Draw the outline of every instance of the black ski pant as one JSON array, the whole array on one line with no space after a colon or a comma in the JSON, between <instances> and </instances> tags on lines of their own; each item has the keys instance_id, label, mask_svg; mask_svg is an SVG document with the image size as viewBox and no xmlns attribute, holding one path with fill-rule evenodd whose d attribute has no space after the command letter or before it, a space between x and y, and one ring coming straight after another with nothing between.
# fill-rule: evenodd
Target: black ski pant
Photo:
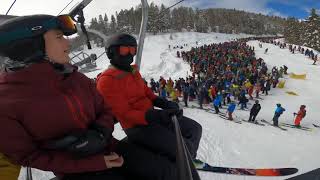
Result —
<instances>
[{"instance_id":1,"label":"black ski pant","mask_svg":"<svg viewBox=\"0 0 320 180\"><path fill-rule=\"evenodd\" d=\"M280 115L275 114L273 118L273 120L274 126L278 126L278 120L280 116Z\"/></svg>"},{"instance_id":2,"label":"black ski pant","mask_svg":"<svg viewBox=\"0 0 320 180\"><path fill-rule=\"evenodd\" d=\"M183 93L183 99L186 107L188 107L188 95L189 97L188 93Z\"/></svg>"},{"instance_id":3,"label":"black ski pant","mask_svg":"<svg viewBox=\"0 0 320 180\"><path fill-rule=\"evenodd\" d=\"M63 178L59 178L59 179L66 180L103 180L109 179L116 180L126 180L126 176L122 170L120 169L122 168L113 168L109 170L95 172L79 173L65 175Z\"/></svg>"},{"instance_id":4,"label":"black ski pant","mask_svg":"<svg viewBox=\"0 0 320 180\"><path fill-rule=\"evenodd\" d=\"M116 152L123 157L124 163L122 167L109 169L103 171L93 172L80 173L70 174L66 175L62 180L125 180L130 180L134 179L145 180L173 180L178 178L177 175L176 162L169 160L169 158L158 154L135 144L130 143L127 139L120 141L117 145Z\"/></svg>"},{"instance_id":5,"label":"black ski pant","mask_svg":"<svg viewBox=\"0 0 320 180\"><path fill-rule=\"evenodd\" d=\"M250 113L249 120L250 121L254 122L256 118L257 114L258 113Z\"/></svg>"},{"instance_id":6,"label":"black ski pant","mask_svg":"<svg viewBox=\"0 0 320 180\"><path fill-rule=\"evenodd\" d=\"M173 123L166 124L154 123L153 124L149 124L145 126L141 126L125 130L128 137L129 142L140 145L154 152L167 157L171 160L176 161L176 153L177 147L176 136L174 127ZM184 141L190 153L192 158L195 159L202 133L202 128L200 124L193 120L184 116L178 119L178 120L183 138L184 136Z\"/></svg>"},{"instance_id":7,"label":"black ski pant","mask_svg":"<svg viewBox=\"0 0 320 180\"><path fill-rule=\"evenodd\" d=\"M203 102L205 98L204 96L200 94L199 99L199 105L201 109L204 107L202 106L203 104Z\"/></svg>"},{"instance_id":8,"label":"black ski pant","mask_svg":"<svg viewBox=\"0 0 320 180\"><path fill-rule=\"evenodd\" d=\"M215 112L217 115L220 111L219 112L219 107L215 105L214 106Z\"/></svg>"}]
</instances>

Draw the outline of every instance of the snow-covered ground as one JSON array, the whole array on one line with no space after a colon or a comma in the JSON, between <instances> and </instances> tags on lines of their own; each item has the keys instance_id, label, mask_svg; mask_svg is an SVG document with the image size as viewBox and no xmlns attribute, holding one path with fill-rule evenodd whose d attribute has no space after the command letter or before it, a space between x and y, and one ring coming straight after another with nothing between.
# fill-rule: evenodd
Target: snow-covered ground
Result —
<instances>
[{"instance_id":1,"label":"snow-covered ground","mask_svg":"<svg viewBox=\"0 0 320 180\"><path fill-rule=\"evenodd\" d=\"M198 121L203 126L203 134L200 145L197 158L205 161L212 165L221 166L254 168L277 167L297 167L300 174L320 167L320 157L318 156L320 145L318 141L320 137L320 129L315 129L311 132L288 128L288 131L282 131L274 127L268 126L259 126L247 123L238 124L224 120L213 114L197 109L184 109L184 114ZM313 127L312 123L320 124L320 120L317 119L320 115L319 107L320 101L318 90L320 86L320 66L313 66L311 61L301 54L291 54L287 49L283 50L277 46L263 43L263 48L259 48L257 40L247 43L255 48L256 56L263 58L270 67L275 66L281 66L285 64L289 67L288 73L293 72L298 74L307 73L307 80L296 80L285 77L286 83L284 89L272 89L269 96L263 96L264 100L261 103L262 109L256 119L265 119L271 121L275 108L276 103L281 103L286 110L284 114L280 117L280 122L293 123L293 112L297 111L301 104L307 105L307 116L302 122L303 126ZM174 79L180 77L185 77L189 69L189 65L182 62L181 59L176 58L176 51L172 50L172 46L187 44L189 45L182 50L189 50L198 41L199 45L229 41L235 38L244 37L247 35L204 34L202 33L174 33L172 41L169 34L150 36L146 38L142 61L141 73L148 80L152 77L158 80L160 75L166 78L170 77ZM275 180L286 179L283 177L252 177L216 174L203 172L199 173L203 180L240 180L263 179ZM90 77L94 77L100 72L108 66L109 62L104 54L97 62L99 70L86 74ZM34 180L46 180L53 174L35 170L34 173ZM237 118L248 118L249 111L243 111L237 110L235 114ZM125 135L117 124L114 134L115 137L120 138ZM99 55L105 50L101 48L88 51L87 53L95 53ZM299 96L294 96L284 93L287 91L295 91ZM20 180L25 178L25 171L22 171ZM268 54L264 54L264 48L269 48ZM167 48L171 44L171 50Z\"/></svg>"}]
</instances>

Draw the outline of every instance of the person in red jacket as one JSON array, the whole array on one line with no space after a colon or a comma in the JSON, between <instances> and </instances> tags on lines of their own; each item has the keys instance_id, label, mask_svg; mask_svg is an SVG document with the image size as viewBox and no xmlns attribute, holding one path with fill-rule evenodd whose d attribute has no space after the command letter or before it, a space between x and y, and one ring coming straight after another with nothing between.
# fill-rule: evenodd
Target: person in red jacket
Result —
<instances>
[{"instance_id":1,"label":"person in red jacket","mask_svg":"<svg viewBox=\"0 0 320 180\"><path fill-rule=\"evenodd\" d=\"M294 113L294 116L296 116L294 123L296 127L299 127L297 128L301 127L300 124L300 123L302 120L306 115L306 108L305 110L306 106L305 105L301 105L300 108L299 112L298 113Z\"/></svg>"},{"instance_id":2,"label":"person in red jacket","mask_svg":"<svg viewBox=\"0 0 320 180\"><path fill-rule=\"evenodd\" d=\"M166 156L174 160L176 157L176 143L174 129L171 117L175 114L179 121L183 137L190 152L192 157L195 158L202 132L202 128L200 124L191 119L184 116L177 103L159 97L154 94L150 88L143 83L141 76L135 65L131 66L133 58L136 54L137 44L136 40L133 36L126 34L117 34L109 39L106 44L106 51L111 64L108 69L101 73L97 79L97 89L103 96L106 102L110 102L112 111L128 136L129 141L140 144L150 148L155 152ZM163 110L154 109L154 107L158 107Z\"/></svg>"},{"instance_id":3,"label":"person in red jacket","mask_svg":"<svg viewBox=\"0 0 320 180\"><path fill-rule=\"evenodd\" d=\"M93 81L77 71L77 68L69 64L70 59L68 55L70 51L70 43L63 37L77 33L74 23L68 15L57 16L45 15L33 15L14 18L0 25L0 55L9 58L5 65L5 72L0 74L0 142L0 152L11 161L20 166L26 166L52 172L64 180L103 180L110 179L115 180L136 179L176 179L175 167L169 160L136 145L123 141L118 142L112 135L114 127L114 119L109 105L104 102L103 98L98 92ZM165 170L151 165L156 161L166 165ZM137 162L142 163L137 166Z\"/></svg>"}]
</instances>

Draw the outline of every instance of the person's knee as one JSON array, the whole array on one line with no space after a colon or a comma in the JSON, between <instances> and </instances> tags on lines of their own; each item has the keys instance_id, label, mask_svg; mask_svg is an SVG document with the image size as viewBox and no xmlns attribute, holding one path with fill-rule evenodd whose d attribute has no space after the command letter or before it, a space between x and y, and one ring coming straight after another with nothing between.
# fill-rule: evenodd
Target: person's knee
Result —
<instances>
[{"instance_id":1,"label":"person's knee","mask_svg":"<svg viewBox=\"0 0 320 180\"><path fill-rule=\"evenodd\" d=\"M196 133L197 131L198 136L200 136L201 138L202 132L202 126L197 122L195 122L194 126Z\"/></svg>"},{"instance_id":2,"label":"person's knee","mask_svg":"<svg viewBox=\"0 0 320 180\"><path fill-rule=\"evenodd\" d=\"M191 131L195 133L196 131L197 133L195 134L200 134L201 136L202 132L202 127L199 123L194 120L187 117L183 116L182 120L183 124L182 126L189 126L187 127L193 130Z\"/></svg>"}]
</instances>

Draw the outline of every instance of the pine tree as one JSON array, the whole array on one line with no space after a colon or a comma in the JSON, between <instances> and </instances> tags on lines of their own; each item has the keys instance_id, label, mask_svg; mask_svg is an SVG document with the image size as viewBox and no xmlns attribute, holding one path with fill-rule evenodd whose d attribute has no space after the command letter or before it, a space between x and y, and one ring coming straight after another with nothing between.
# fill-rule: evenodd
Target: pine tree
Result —
<instances>
[{"instance_id":1,"label":"pine tree","mask_svg":"<svg viewBox=\"0 0 320 180\"><path fill-rule=\"evenodd\" d=\"M159 12L161 16L159 18L158 23L159 31L162 32L167 32L170 27L170 11L166 9L166 7L162 4L160 8L160 12Z\"/></svg>"},{"instance_id":2,"label":"pine tree","mask_svg":"<svg viewBox=\"0 0 320 180\"><path fill-rule=\"evenodd\" d=\"M103 32L105 27L104 21L102 15L99 15L98 20L99 18L98 23L99 25L98 30L101 32Z\"/></svg>"},{"instance_id":3,"label":"pine tree","mask_svg":"<svg viewBox=\"0 0 320 180\"><path fill-rule=\"evenodd\" d=\"M149 11L148 20L147 29L149 32L153 32L153 34L155 34L160 31L159 24L159 9L157 5L156 5L152 2L149 7Z\"/></svg>"},{"instance_id":4,"label":"pine tree","mask_svg":"<svg viewBox=\"0 0 320 180\"><path fill-rule=\"evenodd\" d=\"M109 26L108 17L106 13L105 12L103 20L104 22L104 29L106 30L103 31L106 36L107 34L107 33L109 30Z\"/></svg>"},{"instance_id":5,"label":"pine tree","mask_svg":"<svg viewBox=\"0 0 320 180\"><path fill-rule=\"evenodd\" d=\"M317 14L315 9L313 9L311 10L311 14L309 17L306 22L306 30L305 37L307 41L306 43L308 47L315 49L319 51L320 51L320 18L318 14Z\"/></svg>"},{"instance_id":6,"label":"pine tree","mask_svg":"<svg viewBox=\"0 0 320 180\"><path fill-rule=\"evenodd\" d=\"M116 20L114 16L115 15L111 15L110 31L111 34L116 32L117 25Z\"/></svg>"},{"instance_id":7,"label":"pine tree","mask_svg":"<svg viewBox=\"0 0 320 180\"><path fill-rule=\"evenodd\" d=\"M89 28L92 29L97 29L99 25L98 24L97 18L92 18L92 20L91 20Z\"/></svg>"},{"instance_id":8,"label":"pine tree","mask_svg":"<svg viewBox=\"0 0 320 180\"><path fill-rule=\"evenodd\" d=\"M300 34L298 28L300 23L293 17L289 17L285 25L285 29L284 36L286 40L287 43L296 44L302 44L300 43L299 43L301 39L300 38Z\"/></svg>"}]
</instances>

